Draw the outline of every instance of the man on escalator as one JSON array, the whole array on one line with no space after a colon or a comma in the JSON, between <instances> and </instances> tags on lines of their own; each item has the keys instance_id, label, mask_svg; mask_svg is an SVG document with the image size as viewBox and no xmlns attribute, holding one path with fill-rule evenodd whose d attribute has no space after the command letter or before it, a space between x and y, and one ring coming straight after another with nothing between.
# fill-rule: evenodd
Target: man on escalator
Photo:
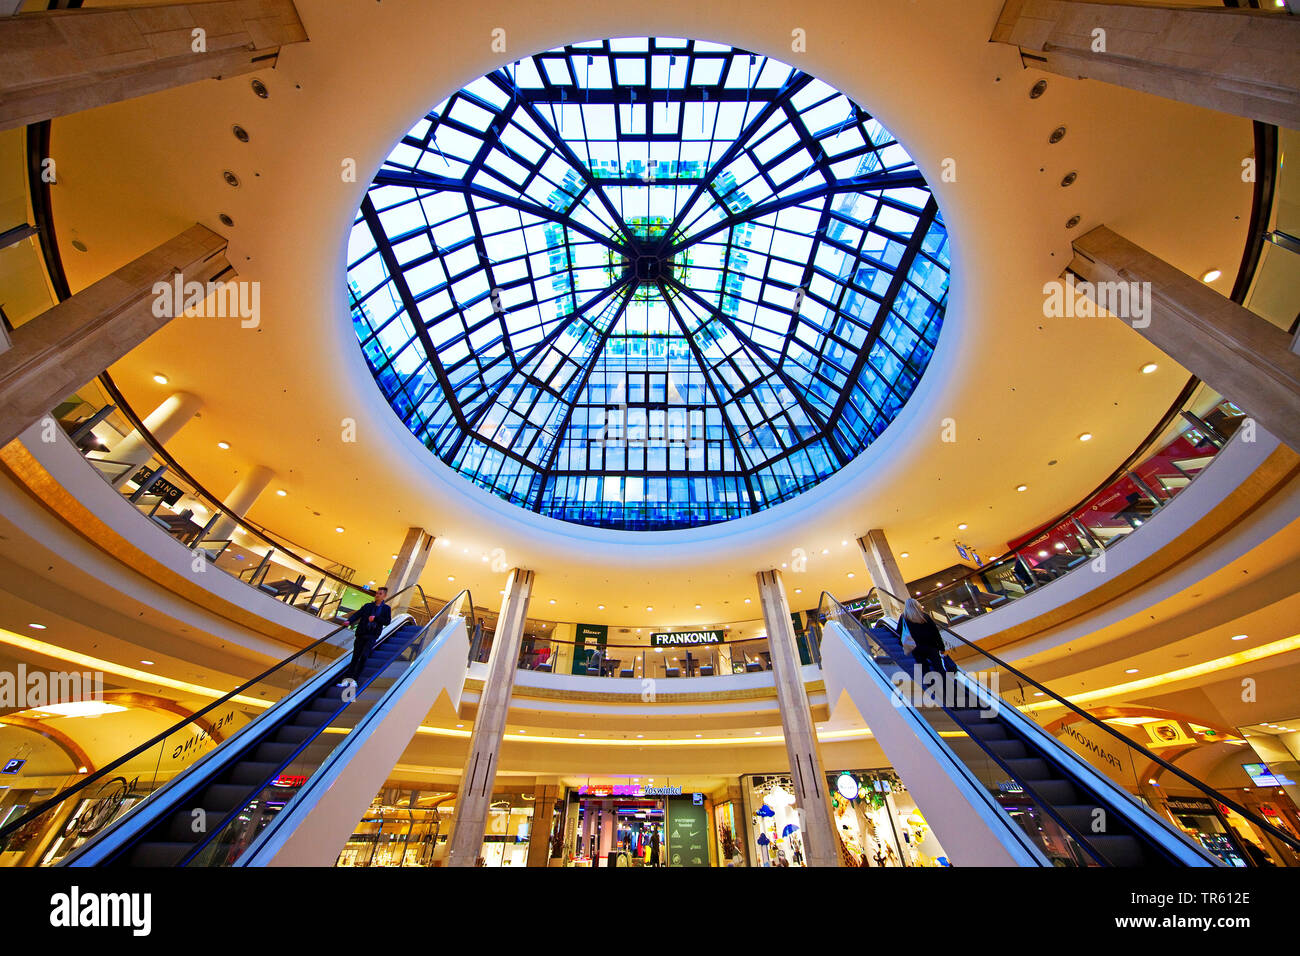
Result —
<instances>
[{"instance_id":1,"label":"man on escalator","mask_svg":"<svg viewBox=\"0 0 1300 956\"><path fill-rule=\"evenodd\" d=\"M386 602L388 592L386 587L377 588L375 599L365 604L351 615L348 620L349 626L356 625L352 659L344 679L338 686L343 686L349 681L358 683L367 658L373 649L374 642L391 622L391 609Z\"/></svg>"}]
</instances>

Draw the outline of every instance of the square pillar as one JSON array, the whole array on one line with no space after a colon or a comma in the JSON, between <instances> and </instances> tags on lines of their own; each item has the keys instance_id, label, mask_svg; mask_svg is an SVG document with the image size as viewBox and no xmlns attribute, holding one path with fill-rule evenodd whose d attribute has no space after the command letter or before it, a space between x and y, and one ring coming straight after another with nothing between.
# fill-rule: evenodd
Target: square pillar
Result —
<instances>
[{"instance_id":1,"label":"square pillar","mask_svg":"<svg viewBox=\"0 0 1300 956\"><path fill-rule=\"evenodd\" d=\"M500 614L487 665L488 672L480 698L470 742L469 752L461 777L454 828L450 838L447 865L451 867L474 867L479 859L490 807L500 748L503 739L534 576L532 571L515 568L508 576Z\"/></svg>"},{"instance_id":2,"label":"square pillar","mask_svg":"<svg viewBox=\"0 0 1300 956\"><path fill-rule=\"evenodd\" d=\"M882 529L874 529L858 539L868 573L879 594L882 607L890 616L896 617L902 614L903 604L909 595L906 582L901 573Z\"/></svg>"},{"instance_id":3,"label":"square pillar","mask_svg":"<svg viewBox=\"0 0 1300 956\"><path fill-rule=\"evenodd\" d=\"M418 582L428 560L435 537L421 528L411 526L408 530L386 582L389 594L395 595ZM392 613L396 614L406 610L410 605L415 594L412 590L391 601Z\"/></svg>"},{"instance_id":4,"label":"square pillar","mask_svg":"<svg viewBox=\"0 0 1300 956\"><path fill-rule=\"evenodd\" d=\"M829 792L806 690L789 606L780 572L772 570L757 573L760 601L766 626L783 729L797 805L801 812L805 855L809 866L840 866L839 839L833 824Z\"/></svg>"}]
</instances>

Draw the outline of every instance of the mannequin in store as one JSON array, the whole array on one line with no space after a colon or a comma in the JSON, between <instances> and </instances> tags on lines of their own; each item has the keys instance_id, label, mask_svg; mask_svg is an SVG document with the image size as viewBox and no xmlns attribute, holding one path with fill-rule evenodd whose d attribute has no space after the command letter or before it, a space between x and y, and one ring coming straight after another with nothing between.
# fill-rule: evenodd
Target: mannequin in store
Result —
<instances>
[{"instance_id":1,"label":"mannequin in store","mask_svg":"<svg viewBox=\"0 0 1300 956\"><path fill-rule=\"evenodd\" d=\"M660 838L657 826L652 832L649 846L650 854L650 866L656 867L660 866Z\"/></svg>"}]
</instances>

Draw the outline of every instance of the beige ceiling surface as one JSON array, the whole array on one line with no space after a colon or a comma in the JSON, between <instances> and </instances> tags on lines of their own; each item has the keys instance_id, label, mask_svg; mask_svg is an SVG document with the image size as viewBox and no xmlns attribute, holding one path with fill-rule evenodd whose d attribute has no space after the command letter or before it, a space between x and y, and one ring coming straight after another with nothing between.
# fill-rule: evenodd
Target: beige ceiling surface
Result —
<instances>
[{"instance_id":1,"label":"beige ceiling surface","mask_svg":"<svg viewBox=\"0 0 1300 956\"><path fill-rule=\"evenodd\" d=\"M435 551L424 580L446 591L448 575L489 605L504 581L481 558L500 547L510 563L537 569L536 594L552 619L669 625L744 618L758 569L779 565L802 547L811 559L791 588L849 596L868 586L853 537L884 526L909 578L950 565L956 536L988 552L1077 501L1133 449L1176 395L1187 374L1114 319L1045 319L1042 288L1069 262L1071 238L1103 222L1190 273L1222 269L1214 288L1228 292L1241 256L1252 195L1239 170L1253 143L1248 121L1091 82L1049 77L1045 96L1027 95L1039 74L1023 71L1014 50L987 42L1001 0L655 3L634 0L608 5L549 0L537 3L297 0L311 41L284 49L275 68L258 73L271 95L257 99L245 77L205 82L55 121L52 150L60 170L53 211L66 267L75 290L197 221L230 236L230 258L243 278L260 282L262 321L257 330L219 319L178 319L111 370L142 415L177 388L198 394L204 410L168 447L219 496L255 463L272 467L287 497L265 496L249 514L269 527L381 581L408 525L419 524L451 543ZM886 435L844 471L801 497L757 516L693 531L637 534L586 529L527 514L475 488L440 464L393 416L370 377L351 332L345 297L345 240L367 181L396 141L432 104L506 60L582 39L648 34L708 38L779 57L839 87L879 117L901 140L930 179L953 238L953 285L940 346L916 394ZM941 422L955 419L958 441L941 442ZM495 28L506 30L507 54L490 49ZM807 53L790 51L794 29L806 31ZM357 442L341 441L345 418L357 422ZM955 160L956 181L939 181L944 159ZM1063 142L1049 146L1048 136L1059 124L1068 127ZM246 145L230 134L236 122L251 133ZM348 159L356 162L356 183L340 175ZM227 168L241 179L237 189L222 181ZM1138 374L1147 361L1160 362L1156 375Z\"/></svg>"}]
</instances>

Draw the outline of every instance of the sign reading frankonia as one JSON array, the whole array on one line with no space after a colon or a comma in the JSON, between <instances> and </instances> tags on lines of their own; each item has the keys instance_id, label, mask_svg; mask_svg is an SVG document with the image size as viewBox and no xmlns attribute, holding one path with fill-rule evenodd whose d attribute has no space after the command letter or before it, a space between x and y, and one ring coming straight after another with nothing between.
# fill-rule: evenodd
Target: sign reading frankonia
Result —
<instances>
[{"instance_id":1,"label":"sign reading frankonia","mask_svg":"<svg viewBox=\"0 0 1300 956\"><path fill-rule=\"evenodd\" d=\"M655 632L650 634L651 646L690 646L719 644L724 642L723 631L718 629L674 632Z\"/></svg>"}]
</instances>

